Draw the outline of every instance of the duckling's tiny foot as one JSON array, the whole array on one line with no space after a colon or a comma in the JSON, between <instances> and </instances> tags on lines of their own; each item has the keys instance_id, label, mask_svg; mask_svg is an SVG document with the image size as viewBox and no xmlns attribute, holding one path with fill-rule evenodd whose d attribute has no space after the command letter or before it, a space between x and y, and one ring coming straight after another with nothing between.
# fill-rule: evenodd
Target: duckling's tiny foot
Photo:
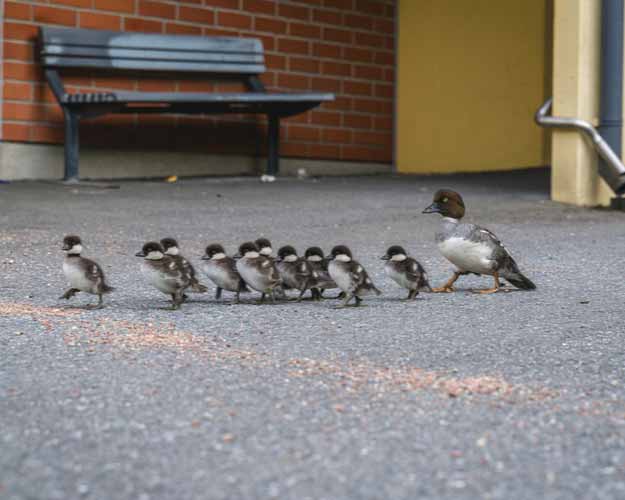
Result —
<instances>
[{"instance_id":1,"label":"duckling's tiny foot","mask_svg":"<svg viewBox=\"0 0 625 500\"><path fill-rule=\"evenodd\" d=\"M437 288L432 288L431 291L433 293L452 293L456 291L457 290L453 287L441 287Z\"/></svg>"},{"instance_id":2,"label":"duckling's tiny foot","mask_svg":"<svg viewBox=\"0 0 625 500\"><path fill-rule=\"evenodd\" d=\"M472 290L473 292L478 294L485 295L497 293L500 289L498 288L492 288L492 289Z\"/></svg>"}]
</instances>

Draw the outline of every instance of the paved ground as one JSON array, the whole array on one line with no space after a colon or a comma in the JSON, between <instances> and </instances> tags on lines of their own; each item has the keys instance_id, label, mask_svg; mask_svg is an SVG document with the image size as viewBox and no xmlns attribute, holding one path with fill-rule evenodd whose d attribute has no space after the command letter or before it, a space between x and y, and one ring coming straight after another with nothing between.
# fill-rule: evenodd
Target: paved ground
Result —
<instances>
[{"instance_id":1,"label":"paved ground","mask_svg":"<svg viewBox=\"0 0 625 500\"><path fill-rule=\"evenodd\" d=\"M264 186L251 179L191 180L178 183L124 183L116 190L31 183L0 185L0 497L4 499L234 499L463 498L520 499L625 498L625 472L624 213L570 208L548 201L545 174L535 172L488 176L287 180ZM211 295L197 296L179 312L165 311L166 298L143 283L134 254L145 240L169 235L178 236L188 257L197 258L207 242L221 241L230 252L243 240L267 234L278 245L349 244L385 294L359 309L332 310L333 302L269 305L216 303ZM465 291L449 295L425 294L413 304L398 300L405 294L383 275L380 256L389 244L405 244L427 268L435 285L449 277L450 267L438 254L432 238L439 218L420 214L437 187L454 187L464 194L469 217L500 235L539 290L482 296ZM60 238L71 231L84 236L88 255L99 259L116 289L102 312L80 309L89 299L79 296L70 306L56 299L66 288L61 270ZM460 286L491 285L486 279L466 278Z\"/></svg>"}]
</instances>

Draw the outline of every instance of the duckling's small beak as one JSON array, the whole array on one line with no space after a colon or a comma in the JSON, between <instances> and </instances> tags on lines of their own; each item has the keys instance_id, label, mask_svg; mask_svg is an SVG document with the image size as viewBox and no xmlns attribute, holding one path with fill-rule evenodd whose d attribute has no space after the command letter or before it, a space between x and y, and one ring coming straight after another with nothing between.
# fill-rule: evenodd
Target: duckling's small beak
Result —
<instances>
[{"instance_id":1,"label":"duckling's small beak","mask_svg":"<svg viewBox=\"0 0 625 500\"><path fill-rule=\"evenodd\" d=\"M237 253L232 256L232 258L235 260L237 260L242 258L242 255L239 253Z\"/></svg>"},{"instance_id":2,"label":"duckling's small beak","mask_svg":"<svg viewBox=\"0 0 625 500\"><path fill-rule=\"evenodd\" d=\"M209 260L212 258L206 254L204 254L201 258L201 260Z\"/></svg>"},{"instance_id":3,"label":"duckling's small beak","mask_svg":"<svg viewBox=\"0 0 625 500\"><path fill-rule=\"evenodd\" d=\"M441 212L441 208L438 202L434 202L429 206L425 209L424 209L422 213L426 214L439 213Z\"/></svg>"},{"instance_id":4,"label":"duckling's small beak","mask_svg":"<svg viewBox=\"0 0 625 500\"><path fill-rule=\"evenodd\" d=\"M382 260L390 260L390 257L388 255L384 255L379 258Z\"/></svg>"},{"instance_id":5,"label":"duckling's small beak","mask_svg":"<svg viewBox=\"0 0 625 500\"><path fill-rule=\"evenodd\" d=\"M68 251L72 248L68 245L65 244L62 246L62 250L64 251Z\"/></svg>"},{"instance_id":6,"label":"duckling's small beak","mask_svg":"<svg viewBox=\"0 0 625 500\"><path fill-rule=\"evenodd\" d=\"M135 254L136 257L145 257L145 253L142 251L140 251Z\"/></svg>"}]
</instances>

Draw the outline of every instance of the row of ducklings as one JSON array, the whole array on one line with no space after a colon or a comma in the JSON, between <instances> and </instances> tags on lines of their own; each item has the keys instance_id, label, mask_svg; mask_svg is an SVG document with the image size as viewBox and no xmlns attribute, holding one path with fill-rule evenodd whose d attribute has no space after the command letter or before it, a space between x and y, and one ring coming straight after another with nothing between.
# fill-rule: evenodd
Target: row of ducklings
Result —
<instances>
[{"instance_id":1,"label":"row of ducklings","mask_svg":"<svg viewBox=\"0 0 625 500\"><path fill-rule=\"evenodd\" d=\"M208 245L203 256L201 269L216 286L216 299L220 299L223 289L235 293L235 303L239 302L240 294L254 290L261 293L260 303L268 296L274 302L278 299L286 299L285 289L299 292L296 300L300 301L308 290L313 300L321 300L325 291L331 289L340 289L341 307L346 306L353 299L356 306L360 305L363 296L381 293L371 280L365 268L354 259L349 248L344 245L336 245L327 257L320 247L309 247L301 258L293 246L287 245L280 248L274 258L271 242L264 237L254 241L241 244L236 255L228 256L221 244ZM208 288L200 283L193 265L181 254L177 241L172 238L164 238L159 242L153 241L146 243L136 256L142 257L142 273L149 283L163 293L171 297L173 309L178 309L186 298L185 292L204 293ZM80 237L71 235L64 238L63 250L67 253L62 268L71 287L59 298L69 299L80 291L98 296L98 303L88 308L101 308L103 304L103 295L114 290L106 281L102 269L96 262L81 256L83 248ZM415 299L421 289L431 290L425 269L400 246L390 246L382 259L387 261L384 271L401 287L408 290L407 300Z\"/></svg>"}]
</instances>

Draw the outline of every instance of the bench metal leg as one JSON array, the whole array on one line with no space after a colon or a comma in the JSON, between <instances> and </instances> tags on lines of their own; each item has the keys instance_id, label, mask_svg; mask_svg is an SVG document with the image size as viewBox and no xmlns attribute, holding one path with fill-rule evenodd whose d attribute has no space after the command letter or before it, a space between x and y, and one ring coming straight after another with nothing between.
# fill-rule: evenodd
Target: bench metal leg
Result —
<instances>
[{"instance_id":1,"label":"bench metal leg","mask_svg":"<svg viewBox=\"0 0 625 500\"><path fill-rule=\"evenodd\" d=\"M268 152L267 175L277 176L279 172L279 159L280 151L279 153L280 130L280 118L275 115L268 115Z\"/></svg>"},{"instance_id":2,"label":"bench metal leg","mask_svg":"<svg viewBox=\"0 0 625 500\"><path fill-rule=\"evenodd\" d=\"M65 143L64 150L65 156L64 177L64 181L74 182L79 180L79 116L67 109L64 109L65 127Z\"/></svg>"}]
</instances>

